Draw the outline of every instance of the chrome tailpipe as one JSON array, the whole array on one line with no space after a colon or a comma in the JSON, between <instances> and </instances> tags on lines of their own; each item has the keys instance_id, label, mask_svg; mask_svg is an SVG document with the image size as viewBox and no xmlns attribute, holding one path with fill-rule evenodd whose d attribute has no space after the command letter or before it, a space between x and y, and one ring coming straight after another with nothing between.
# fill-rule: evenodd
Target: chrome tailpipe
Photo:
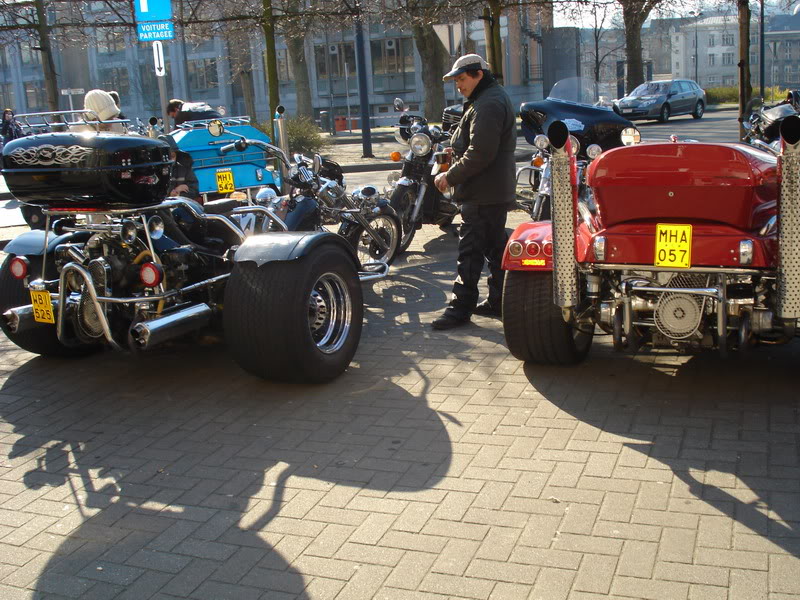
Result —
<instances>
[{"instance_id":1,"label":"chrome tailpipe","mask_svg":"<svg viewBox=\"0 0 800 600\"><path fill-rule=\"evenodd\" d=\"M789 320L800 318L800 117L790 115L780 124L780 130L782 151L779 157L780 189L778 212L778 235L779 247L778 278L776 311L778 319Z\"/></svg>"},{"instance_id":2,"label":"chrome tailpipe","mask_svg":"<svg viewBox=\"0 0 800 600\"><path fill-rule=\"evenodd\" d=\"M34 310L32 305L23 305L25 306L16 307L5 311L2 316L5 320L7 326L12 333L21 333L42 325L47 325L47 323L40 323L34 320ZM57 313L58 303L56 300L51 300L53 305L53 311Z\"/></svg>"},{"instance_id":3,"label":"chrome tailpipe","mask_svg":"<svg viewBox=\"0 0 800 600\"><path fill-rule=\"evenodd\" d=\"M575 307L579 300L577 266L575 252L575 207L573 185L573 158L570 151L569 130L562 121L556 121L548 127L547 136L552 148L551 160L552 212L553 262L553 299L555 304L563 309Z\"/></svg>"},{"instance_id":4,"label":"chrome tailpipe","mask_svg":"<svg viewBox=\"0 0 800 600\"><path fill-rule=\"evenodd\" d=\"M213 311L207 304L201 303L155 319L135 324L130 330L129 338L133 349L138 350L146 350L168 341L208 326Z\"/></svg>"}]
</instances>

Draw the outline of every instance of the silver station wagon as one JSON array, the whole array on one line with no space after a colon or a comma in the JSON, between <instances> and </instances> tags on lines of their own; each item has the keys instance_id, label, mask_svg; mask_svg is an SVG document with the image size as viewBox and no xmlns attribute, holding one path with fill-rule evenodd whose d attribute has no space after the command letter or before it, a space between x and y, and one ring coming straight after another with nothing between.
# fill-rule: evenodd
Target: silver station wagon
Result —
<instances>
[{"instance_id":1,"label":"silver station wagon","mask_svg":"<svg viewBox=\"0 0 800 600\"><path fill-rule=\"evenodd\" d=\"M631 120L638 119L655 119L665 123L672 115L690 114L696 119L700 119L704 114L707 103L705 91L697 85L694 81L682 79L654 81L644 82L627 95L614 101L613 107L616 112Z\"/></svg>"}]
</instances>

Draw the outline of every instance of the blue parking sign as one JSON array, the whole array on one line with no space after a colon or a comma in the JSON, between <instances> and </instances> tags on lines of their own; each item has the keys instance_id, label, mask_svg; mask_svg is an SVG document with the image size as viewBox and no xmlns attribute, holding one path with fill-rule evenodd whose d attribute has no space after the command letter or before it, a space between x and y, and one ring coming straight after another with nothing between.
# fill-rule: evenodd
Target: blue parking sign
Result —
<instances>
[{"instance_id":1,"label":"blue parking sign","mask_svg":"<svg viewBox=\"0 0 800 600\"><path fill-rule=\"evenodd\" d=\"M160 21L168 21L172 19L172 11L171 0L135 0L135 18L136 22Z\"/></svg>"},{"instance_id":2,"label":"blue parking sign","mask_svg":"<svg viewBox=\"0 0 800 600\"><path fill-rule=\"evenodd\" d=\"M139 41L147 42L152 41L165 41L174 39L174 24L170 21L164 22L151 22L137 23L137 32Z\"/></svg>"}]
</instances>

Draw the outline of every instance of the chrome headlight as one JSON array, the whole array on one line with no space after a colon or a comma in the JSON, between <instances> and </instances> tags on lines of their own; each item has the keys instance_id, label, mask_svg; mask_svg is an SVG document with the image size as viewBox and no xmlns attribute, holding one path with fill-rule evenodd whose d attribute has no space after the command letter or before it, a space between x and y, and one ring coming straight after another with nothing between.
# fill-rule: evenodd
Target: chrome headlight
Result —
<instances>
[{"instance_id":1,"label":"chrome headlight","mask_svg":"<svg viewBox=\"0 0 800 600\"><path fill-rule=\"evenodd\" d=\"M592 160L598 157L603 151L599 145L595 144L590 144L587 148L586 152L588 157Z\"/></svg>"},{"instance_id":2,"label":"chrome headlight","mask_svg":"<svg viewBox=\"0 0 800 600\"><path fill-rule=\"evenodd\" d=\"M638 129L634 127L629 127L622 130L621 135L621 141L625 146L629 146L637 144L641 141L641 135Z\"/></svg>"},{"instance_id":3,"label":"chrome headlight","mask_svg":"<svg viewBox=\"0 0 800 600\"><path fill-rule=\"evenodd\" d=\"M423 156L429 153L432 147L432 143L430 137L424 133L416 133L410 138L409 143L410 148L413 154L417 156Z\"/></svg>"},{"instance_id":4,"label":"chrome headlight","mask_svg":"<svg viewBox=\"0 0 800 600\"><path fill-rule=\"evenodd\" d=\"M120 237L124 243L128 244L132 244L136 241L137 237L137 226L135 222L128 219L123 219L121 223Z\"/></svg>"},{"instance_id":5,"label":"chrome headlight","mask_svg":"<svg viewBox=\"0 0 800 600\"><path fill-rule=\"evenodd\" d=\"M550 144L549 140L547 136L542 134L540 134L534 137L534 145L540 150L544 150L548 149Z\"/></svg>"}]
</instances>

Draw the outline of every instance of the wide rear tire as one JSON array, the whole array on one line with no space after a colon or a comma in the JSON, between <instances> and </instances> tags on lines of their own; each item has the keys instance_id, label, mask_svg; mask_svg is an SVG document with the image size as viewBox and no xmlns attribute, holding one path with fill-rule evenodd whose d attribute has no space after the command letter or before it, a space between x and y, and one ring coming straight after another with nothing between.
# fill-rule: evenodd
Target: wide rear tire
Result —
<instances>
[{"instance_id":1,"label":"wide rear tire","mask_svg":"<svg viewBox=\"0 0 800 600\"><path fill-rule=\"evenodd\" d=\"M225 336L234 359L245 370L261 378L306 383L322 383L332 380L345 370L354 356L360 339L363 316L362 292L354 262L345 249L330 243L318 247L309 255L298 260L271 262L258 267L252 262L236 263L225 291L224 318Z\"/></svg>"},{"instance_id":2,"label":"wide rear tire","mask_svg":"<svg viewBox=\"0 0 800 600\"><path fill-rule=\"evenodd\" d=\"M564 321L560 309L553 303L552 272L531 272L509 271L505 278L502 309L505 338L510 351L516 358L531 363L555 365L572 365L584 360L592 344L593 334L578 330Z\"/></svg>"},{"instance_id":3,"label":"wide rear tire","mask_svg":"<svg viewBox=\"0 0 800 600\"><path fill-rule=\"evenodd\" d=\"M26 351L44 356L57 357L81 357L99 350L100 346L89 346L67 347L58 340L55 324L40 324L23 332L13 333L8 327L2 315L8 309L31 304L30 293L25 287L22 281L12 277L9 268L9 264L14 255L8 255L0 269L0 328L15 345ZM29 266L29 272L35 277L40 277L43 258L36 256L28 256ZM55 278L52 262L47 274L48 279Z\"/></svg>"}]
</instances>

